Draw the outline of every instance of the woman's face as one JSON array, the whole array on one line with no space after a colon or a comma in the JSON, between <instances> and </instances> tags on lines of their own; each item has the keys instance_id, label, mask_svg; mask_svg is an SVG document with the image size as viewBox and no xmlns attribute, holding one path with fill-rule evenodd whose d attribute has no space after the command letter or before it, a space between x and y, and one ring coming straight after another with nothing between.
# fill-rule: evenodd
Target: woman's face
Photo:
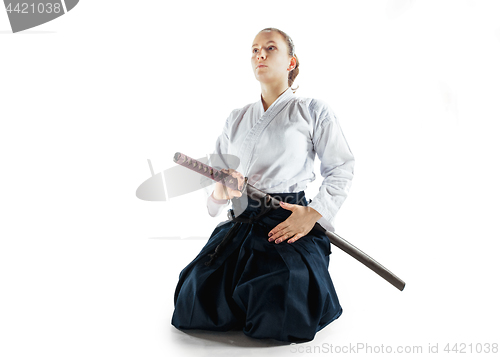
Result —
<instances>
[{"instance_id":1,"label":"woman's face","mask_svg":"<svg viewBox=\"0 0 500 357\"><path fill-rule=\"evenodd\" d=\"M293 69L295 65L295 59L288 55L288 47L283 37L280 33L273 31L263 31L258 34L253 41L251 63L256 79L262 83L275 83L281 81L288 83L288 76L289 70Z\"/></svg>"}]
</instances>

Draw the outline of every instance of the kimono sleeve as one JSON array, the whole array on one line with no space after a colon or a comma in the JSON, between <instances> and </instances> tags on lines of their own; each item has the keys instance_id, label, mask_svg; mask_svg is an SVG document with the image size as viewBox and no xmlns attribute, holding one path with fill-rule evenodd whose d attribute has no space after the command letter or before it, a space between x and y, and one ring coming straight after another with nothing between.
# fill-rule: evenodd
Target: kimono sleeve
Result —
<instances>
[{"instance_id":1,"label":"kimono sleeve","mask_svg":"<svg viewBox=\"0 0 500 357\"><path fill-rule=\"evenodd\" d=\"M230 167L224 158L224 154L228 154L229 140L229 127L231 120L235 114L236 110L234 110L229 116L226 120L223 130L221 134L218 138L216 142L215 149L211 158L210 164L213 168L218 170L222 169L226 169ZM229 205L230 200L217 200L213 197L211 192L207 199L207 206L208 212L211 217L219 216L222 211ZM214 188L214 185L209 186Z\"/></svg>"},{"instance_id":2,"label":"kimono sleeve","mask_svg":"<svg viewBox=\"0 0 500 357\"><path fill-rule=\"evenodd\" d=\"M314 123L313 142L314 148L321 162L320 169L321 174L324 179L319 189L319 193L314 197L309 205L323 216L317 222L328 230L334 231L334 219L336 214L347 197L352 181L354 173L354 157L344 136L337 118L329 106L325 103L319 101L311 102L310 109L311 118L315 119Z\"/></svg>"}]
</instances>

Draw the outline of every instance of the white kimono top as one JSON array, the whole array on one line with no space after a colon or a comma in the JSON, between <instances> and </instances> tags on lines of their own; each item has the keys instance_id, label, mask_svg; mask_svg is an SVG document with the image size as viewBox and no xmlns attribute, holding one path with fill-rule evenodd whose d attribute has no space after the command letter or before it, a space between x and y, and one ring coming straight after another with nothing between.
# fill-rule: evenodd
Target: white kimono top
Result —
<instances>
[{"instance_id":1,"label":"white kimono top","mask_svg":"<svg viewBox=\"0 0 500 357\"><path fill-rule=\"evenodd\" d=\"M240 158L240 165L236 170L248 178L248 183L267 193L280 193L299 192L306 189L308 183L315 180L314 161L316 153L321 161L320 171L324 179L317 194L309 205L323 216L317 222L328 230L334 232L334 218L347 196L352 181L355 160L341 129L337 118L329 106L318 99L297 97L289 87L265 112L261 100L232 111L225 123L222 133L217 140L214 155L231 154ZM229 204L230 200L216 200L210 195L207 201L208 213L213 217L218 216ZM230 167L223 165L211 165L218 169Z\"/></svg>"}]
</instances>

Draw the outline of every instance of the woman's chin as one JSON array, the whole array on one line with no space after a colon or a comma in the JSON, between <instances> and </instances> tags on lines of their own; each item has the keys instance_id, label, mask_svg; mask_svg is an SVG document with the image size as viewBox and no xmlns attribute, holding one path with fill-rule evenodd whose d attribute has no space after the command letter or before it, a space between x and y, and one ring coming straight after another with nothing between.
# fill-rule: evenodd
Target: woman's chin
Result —
<instances>
[{"instance_id":1,"label":"woman's chin","mask_svg":"<svg viewBox=\"0 0 500 357\"><path fill-rule=\"evenodd\" d=\"M271 84L275 82L277 80L274 78L272 78L268 76L264 75L255 75L256 79L262 84Z\"/></svg>"}]
</instances>

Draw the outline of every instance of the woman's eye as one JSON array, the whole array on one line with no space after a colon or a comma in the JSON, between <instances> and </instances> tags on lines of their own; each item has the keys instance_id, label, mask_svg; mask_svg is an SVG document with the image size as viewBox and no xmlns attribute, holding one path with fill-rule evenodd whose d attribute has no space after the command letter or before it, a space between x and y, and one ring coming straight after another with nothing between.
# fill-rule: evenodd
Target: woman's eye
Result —
<instances>
[{"instance_id":1,"label":"woman's eye","mask_svg":"<svg viewBox=\"0 0 500 357\"><path fill-rule=\"evenodd\" d=\"M270 46L266 49L271 50L273 50L277 48L274 46ZM257 47L256 49L255 47L252 51L253 53L257 53L258 51Z\"/></svg>"}]
</instances>

